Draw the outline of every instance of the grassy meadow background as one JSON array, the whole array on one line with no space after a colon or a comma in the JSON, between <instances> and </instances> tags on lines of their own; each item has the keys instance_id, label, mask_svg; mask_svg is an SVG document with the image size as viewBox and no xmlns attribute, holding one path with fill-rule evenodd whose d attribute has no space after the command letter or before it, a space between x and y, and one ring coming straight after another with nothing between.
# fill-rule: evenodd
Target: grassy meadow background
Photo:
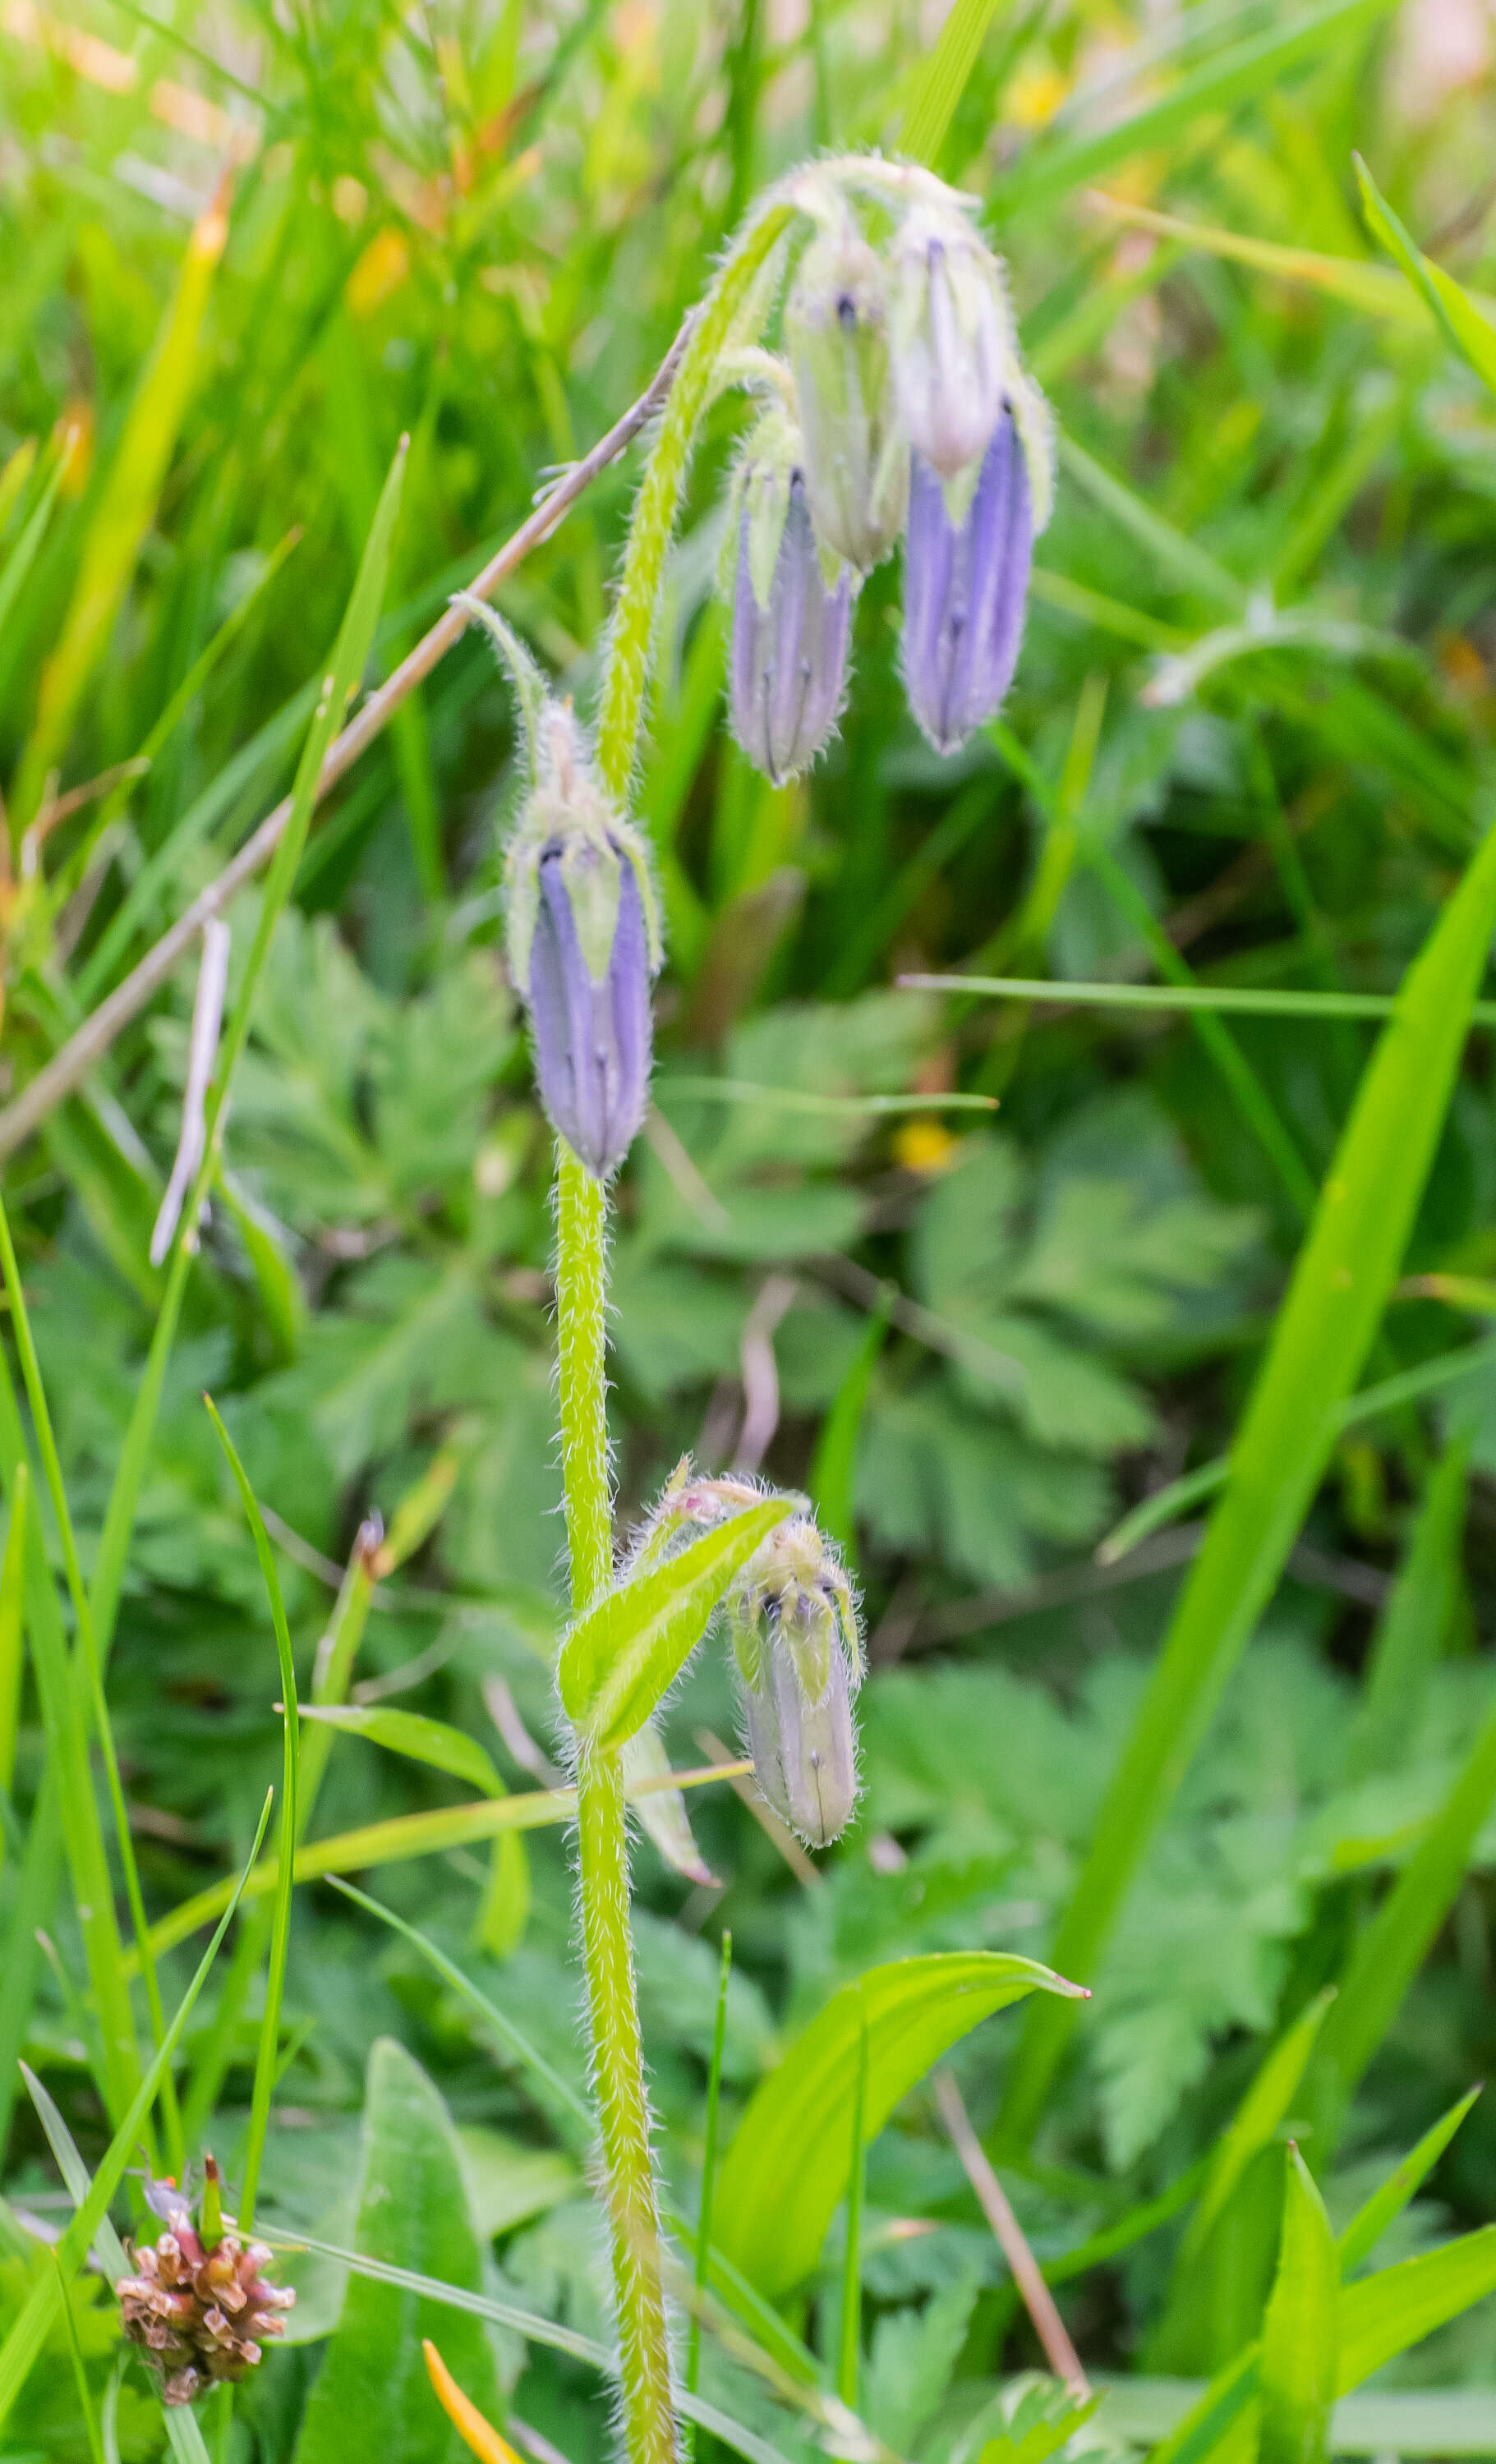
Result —
<instances>
[{"instance_id":1,"label":"grassy meadow background","mask_svg":"<svg viewBox=\"0 0 1496 2464\"><path fill-rule=\"evenodd\" d=\"M1062 436L1057 507L1004 718L950 763L907 715L898 677L897 569L879 569L855 613L855 678L840 737L808 779L774 790L724 730L721 479L741 404L713 409L659 615L659 680L636 808L657 849L670 957L659 992L656 1111L627 1168L616 1217L613 1419L627 1516L687 1451L807 1487L853 1554L866 1601L865 1799L855 1830L815 1864L719 1782L690 1797L698 1878L636 1852L636 1933L668 2195L694 2215L719 1944L734 1965L722 2064L724 2132L795 2033L851 1978L910 1952L1012 1948L1046 1958L1210 1508L1210 1474L1108 1544L1124 1516L1227 1451L1377 1023L1322 1015L1198 1014L900 988L902 973L1391 996L1446 905L1492 813L1496 720L1496 403L1367 229L1353 153L1433 260L1475 295L1496 291L1496 15L1482 0L960 0L971 44L949 93L931 96L940 0L5 0L0 8L0 1100L9 1103L288 788L398 440L410 440L371 686L647 384L748 201L817 147L895 146L921 128L947 178L981 200ZM396 1535L362 1627L352 1700L463 1730L463 1770L323 1730L313 1839L552 1780L561 1610L547 1203L551 1147L500 955L500 835L514 806L515 745L507 693L481 641L447 657L322 806L276 930L234 1081L225 1169L185 1294L123 1570L107 1699L148 1919L157 1925L248 1857L281 1761L278 1664L253 1539L201 1400L211 1392L268 1514L302 1693L372 1514ZM1091 2372L1133 2379L1083 2432L1094 2445L1158 2439L1206 2378L1258 2333L1301 2138L1336 2228L1495 2057L1496 1084L1487 1023L1467 1042L1365 1369L1250 1644L1182 1726L1177 1793L1136 1834L1138 1867L1090 1966L1095 1995L1027 2117L1012 2082L1023 2014L997 2019L953 2055L1019 2218ZM584 2093L566 1834L557 1827L355 1867L524 2034L549 2086L409 1938L320 1884L297 1893L261 2222L345 2243L364 2164L388 2160L398 2249L414 2268L606 2339L605 2271L571 2096ZM197 947L40 1129L5 1153L4 1193L86 1580L164 1293L150 1233L177 1143ZM15 2057L41 2077L87 2163L107 2138L95 1972L47 1793L49 1718L33 1667L46 1608L0 1577L0 2329L48 2263L70 2205ZM861 2410L878 2438L926 2464L975 2453L996 2384L1039 2364L1039 2348L925 2082L869 2152ZM297 2339L246 2389L232 2462L446 2464L458 2451L422 2374L335 2428L310 2395L345 2295L334 2262L297 2261ZM584 713L639 449L602 475L497 603ZM475 2389L489 2372L540 2463L593 2464L609 2447L596 2372L565 2353L423 2306L419 2326ZM1358 2453L1496 2453L1496 2303L1411 2346L1375 2386L1445 2408L1368 2417ZM225 1954L190 2021L177 2071L190 2146L243 2149L263 1993ZM1496 2110L1479 2101L1377 2253L1404 2260L1486 2224L1496 2192ZM0 2457L89 2457L91 2431L61 2316L3 2430ZM1221 2137L1266 2056L1307 2022L1340 2028L1338 2090L1291 2075L1221 2169ZM678 1769L731 1749L737 1720L719 1651L672 1701L665 1741ZM813 2434L709 2340L704 2385L797 2459ZM823 2358L839 2348L840 2224L785 2315ZM69 2314L92 2409L116 2365L112 2303L83 2278ZM132 2371L109 2417L125 2463L164 2453L161 2414ZM1445 1864L1390 1939L1370 1930L1434 1822ZM1423 1126L1383 1128L1388 1221ZM162 1990L173 2008L202 1946L167 1926Z\"/></svg>"}]
</instances>

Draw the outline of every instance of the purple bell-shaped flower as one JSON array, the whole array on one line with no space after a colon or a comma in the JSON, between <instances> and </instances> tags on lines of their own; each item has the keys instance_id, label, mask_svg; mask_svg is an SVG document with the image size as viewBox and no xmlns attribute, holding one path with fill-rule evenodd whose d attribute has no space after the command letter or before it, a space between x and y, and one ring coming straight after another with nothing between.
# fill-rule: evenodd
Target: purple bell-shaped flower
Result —
<instances>
[{"instance_id":1,"label":"purple bell-shaped flower","mask_svg":"<svg viewBox=\"0 0 1496 2464\"><path fill-rule=\"evenodd\" d=\"M539 858L539 901L529 957L528 998L539 1090L551 1122L596 1178L605 1179L622 1163L645 1117L651 1065L650 957L645 916L633 865L617 849L617 916L602 976L594 975L580 937L568 872L576 869L561 843L551 842ZM599 861L588 847L580 852L583 865Z\"/></svg>"},{"instance_id":2,"label":"purple bell-shaped flower","mask_svg":"<svg viewBox=\"0 0 1496 2464\"><path fill-rule=\"evenodd\" d=\"M1033 497L1028 460L1011 407L1003 407L962 518L953 521L946 486L934 467L917 452L913 455L906 551L903 663L906 687L913 714L932 745L944 756L956 752L976 728L999 711L1012 679L1021 641L1032 555Z\"/></svg>"},{"instance_id":3,"label":"purple bell-shaped flower","mask_svg":"<svg viewBox=\"0 0 1496 2464\"><path fill-rule=\"evenodd\" d=\"M746 755L776 785L808 766L829 737L840 710L846 682L851 599L850 568L822 549L811 521L798 429L781 411L771 411L749 439L735 485L736 548L731 582L733 618L730 682L733 729Z\"/></svg>"}]
</instances>

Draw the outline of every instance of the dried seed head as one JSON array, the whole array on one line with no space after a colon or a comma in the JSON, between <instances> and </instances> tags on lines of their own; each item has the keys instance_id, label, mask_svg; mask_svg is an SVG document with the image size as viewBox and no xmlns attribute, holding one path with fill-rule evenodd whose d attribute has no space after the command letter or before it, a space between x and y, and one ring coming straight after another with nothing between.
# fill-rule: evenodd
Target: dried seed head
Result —
<instances>
[{"instance_id":1,"label":"dried seed head","mask_svg":"<svg viewBox=\"0 0 1496 2464\"><path fill-rule=\"evenodd\" d=\"M894 245L890 319L894 385L902 424L911 446L946 479L953 479L986 450L1002 410L1010 378L1018 364L1016 340L998 261L960 210L925 205L909 213Z\"/></svg>"},{"instance_id":2,"label":"dried seed head","mask_svg":"<svg viewBox=\"0 0 1496 2464\"><path fill-rule=\"evenodd\" d=\"M850 225L820 233L805 252L784 316L804 439L805 479L811 516L819 539L861 573L868 573L892 549L903 522L908 482L907 444L898 423L889 359L884 272L877 254Z\"/></svg>"},{"instance_id":3,"label":"dried seed head","mask_svg":"<svg viewBox=\"0 0 1496 2464\"><path fill-rule=\"evenodd\" d=\"M167 2219L167 2231L132 2252L135 2273L117 2283L125 2336L140 2349L167 2407L185 2406L221 2383L240 2380L261 2360L264 2341L284 2334L283 2314L295 2304L295 2291L271 2285L263 2274L273 2255L262 2243L244 2243L229 2224L212 2244L206 2247L186 2198L173 2183L146 2183L145 2197L154 2212Z\"/></svg>"},{"instance_id":4,"label":"dried seed head","mask_svg":"<svg viewBox=\"0 0 1496 2464\"><path fill-rule=\"evenodd\" d=\"M977 726L998 712L1013 676L1022 634L1032 553L1033 504L1028 459L1011 411L1005 407L980 463L975 490L959 519L953 519L946 484L923 455L913 455L909 533L906 545L903 668L911 707L928 739L942 755L956 752Z\"/></svg>"},{"instance_id":5,"label":"dried seed head","mask_svg":"<svg viewBox=\"0 0 1496 2464\"><path fill-rule=\"evenodd\" d=\"M770 1805L808 1844L821 1847L836 1839L850 1818L857 1798L856 1742L850 1701L863 1672L856 1606L850 1584L839 1560L809 1516L798 1516L780 1527L755 1555L729 1599L729 1619L741 1688L747 1739L759 1787Z\"/></svg>"},{"instance_id":6,"label":"dried seed head","mask_svg":"<svg viewBox=\"0 0 1496 2464\"><path fill-rule=\"evenodd\" d=\"M796 423L778 407L765 414L747 438L734 479L729 544L733 551L731 702L734 731L745 753L776 785L810 764L832 732L842 703L847 669L852 579L849 567L822 550L815 537L806 496L803 441Z\"/></svg>"}]
</instances>

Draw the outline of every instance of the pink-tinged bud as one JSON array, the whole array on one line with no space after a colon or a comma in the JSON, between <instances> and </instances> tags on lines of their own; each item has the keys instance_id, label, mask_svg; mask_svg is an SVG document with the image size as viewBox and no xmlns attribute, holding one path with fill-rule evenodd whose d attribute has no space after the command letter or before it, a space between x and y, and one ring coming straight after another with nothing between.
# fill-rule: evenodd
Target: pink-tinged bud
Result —
<instances>
[{"instance_id":1,"label":"pink-tinged bud","mask_svg":"<svg viewBox=\"0 0 1496 2464\"><path fill-rule=\"evenodd\" d=\"M205 2221L213 2236L206 2245L184 2196L171 2185L147 2185L147 2199L158 2214L170 2218L170 2229L133 2255L137 2273L117 2282L123 2330L157 2377L165 2405L182 2408L218 2385L242 2379L261 2360L263 2340L284 2334L283 2313L295 2303L294 2291L270 2285L262 2274L272 2255L262 2244L244 2246L220 2214L216 2170L210 2161Z\"/></svg>"},{"instance_id":2,"label":"pink-tinged bud","mask_svg":"<svg viewBox=\"0 0 1496 2464\"><path fill-rule=\"evenodd\" d=\"M729 1600L729 1620L742 1689L745 1728L759 1788L769 1804L809 1844L822 1848L838 1837L850 1818L857 1799L856 1739L850 1702L862 1672L855 1597L839 1560L809 1517L796 1517L780 1528L755 1555Z\"/></svg>"},{"instance_id":3,"label":"pink-tinged bud","mask_svg":"<svg viewBox=\"0 0 1496 2464\"><path fill-rule=\"evenodd\" d=\"M901 418L910 445L945 478L952 479L985 451L1003 409L1008 376L1016 361L1016 343L999 264L960 211L926 206L911 211L895 242L890 324L894 385Z\"/></svg>"},{"instance_id":4,"label":"pink-tinged bud","mask_svg":"<svg viewBox=\"0 0 1496 2464\"><path fill-rule=\"evenodd\" d=\"M880 259L858 232L823 232L807 249L784 315L803 438L807 495L815 530L822 543L865 575L891 551L901 528L907 496L908 447L899 426L890 369L884 277Z\"/></svg>"},{"instance_id":5,"label":"pink-tinged bud","mask_svg":"<svg viewBox=\"0 0 1496 2464\"><path fill-rule=\"evenodd\" d=\"M731 704L734 731L746 755L777 785L810 764L834 729L845 691L851 600L851 570L838 559L825 560L816 539L808 509L803 442L795 425L781 410L766 414L748 439L735 484L736 553L732 583Z\"/></svg>"},{"instance_id":6,"label":"pink-tinged bud","mask_svg":"<svg viewBox=\"0 0 1496 2464\"><path fill-rule=\"evenodd\" d=\"M1005 408L983 457L975 490L961 520L952 520L945 483L921 454L913 456L909 530L906 543L903 664L906 688L914 716L936 752L955 753L973 731L998 711L1012 680L1021 641L1032 555L1033 510L1028 463L1012 413Z\"/></svg>"}]
</instances>

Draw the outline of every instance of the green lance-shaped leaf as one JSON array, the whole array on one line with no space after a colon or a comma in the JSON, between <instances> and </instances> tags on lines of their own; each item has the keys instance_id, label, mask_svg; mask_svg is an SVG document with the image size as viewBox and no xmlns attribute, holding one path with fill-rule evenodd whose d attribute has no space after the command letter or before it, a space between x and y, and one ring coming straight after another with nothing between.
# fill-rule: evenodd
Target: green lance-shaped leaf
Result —
<instances>
[{"instance_id":1,"label":"green lance-shaped leaf","mask_svg":"<svg viewBox=\"0 0 1496 2464\"><path fill-rule=\"evenodd\" d=\"M1408 2261L1362 2278L1341 2290L1337 2393L1349 2392L1381 2366L1496 2290L1496 2226L1487 2226Z\"/></svg>"},{"instance_id":2,"label":"green lance-shaped leaf","mask_svg":"<svg viewBox=\"0 0 1496 2464\"><path fill-rule=\"evenodd\" d=\"M1374 236L1385 247L1425 302L1446 340L1491 391L1496 394L1496 329L1458 281L1418 249L1403 225L1382 196L1364 161L1357 153L1353 158L1366 222Z\"/></svg>"},{"instance_id":3,"label":"green lance-shaped leaf","mask_svg":"<svg viewBox=\"0 0 1496 2464\"><path fill-rule=\"evenodd\" d=\"M1439 2119L1358 2211L1339 2236L1338 2248L1342 2275L1349 2277L1415 2196L1455 2135L1482 2091L1478 2083Z\"/></svg>"},{"instance_id":4,"label":"green lance-shaped leaf","mask_svg":"<svg viewBox=\"0 0 1496 2464\"><path fill-rule=\"evenodd\" d=\"M717 2251L771 2300L790 2290L814 2269L830 2217L847 2190L852 2156L851 2120L866 2028L867 2058L864 2130L870 2144L900 2101L947 2051L983 2018L1034 1991L1074 1996L1083 1991L1038 1963L1017 1955L977 1952L925 1955L880 1966L839 1992L792 2046L751 2101L723 2163L715 2207L714 2240Z\"/></svg>"},{"instance_id":5,"label":"green lance-shaped leaf","mask_svg":"<svg viewBox=\"0 0 1496 2464\"><path fill-rule=\"evenodd\" d=\"M1202 2298L1201 2263L1211 2235L1253 2159L1268 2147L1290 2107L1322 2024L1335 1996L1332 1986L1319 1994L1265 2056L1210 2157L1199 2197L1176 2255L1165 2312L1149 2345L1146 2368L1173 2368Z\"/></svg>"},{"instance_id":6,"label":"green lance-shaped leaf","mask_svg":"<svg viewBox=\"0 0 1496 2464\"><path fill-rule=\"evenodd\" d=\"M492 2354L480 2319L430 2303L405 2286L357 2276L350 2282L340 2323L306 2408L294 2464L347 2464L352 2457L398 2457L401 2464L450 2464L455 2449L448 2422L432 2399L421 2349L424 2337L435 2339L459 2384L490 2420L502 2417ZM483 2287L481 2254L469 2208L460 2150L450 2116L434 2085L401 2045L382 2037L370 2052L363 2125L363 2189L354 2246L362 2255L421 2273L475 2296Z\"/></svg>"},{"instance_id":7,"label":"green lance-shaped leaf","mask_svg":"<svg viewBox=\"0 0 1496 2464\"><path fill-rule=\"evenodd\" d=\"M567 1715L596 1748L618 1748L651 1715L686 1664L730 1583L771 1531L796 1508L794 1499L772 1498L718 1524L668 1561L645 1570L605 1594L574 1625L562 1643L558 1667L559 1690Z\"/></svg>"},{"instance_id":8,"label":"green lance-shaped leaf","mask_svg":"<svg viewBox=\"0 0 1496 2464\"><path fill-rule=\"evenodd\" d=\"M1347 1770L1351 1779L1396 1767L1417 1724L1435 1668L1445 1645L1460 1595L1462 1551L1466 1512L1470 1439L1465 1436L1454 1439L1432 1473L1391 1595L1379 1618L1368 1659L1361 1702L1348 1749Z\"/></svg>"},{"instance_id":9,"label":"green lance-shaped leaf","mask_svg":"<svg viewBox=\"0 0 1496 2464\"><path fill-rule=\"evenodd\" d=\"M323 1724L335 1731L350 1734L458 1777L490 1797L500 1798L508 1793L490 1756L479 1743L452 1726L423 1715L381 1705L300 1705L301 1720Z\"/></svg>"},{"instance_id":10,"label":"green lance-shaped leaf","mask_svg":"<svg viewBox=\"0 0 1496 2464\"><path fill-rule=\"evenodd\" d=\"M1331 2406L1335 2392L1339 2295L1339 2261L1322 2198L1296 2147L1290 2145L1278 2269L1265 2317L1262 2352L1260 2464L1324 2464Z\"/></svg>"},{"instance_id":11,"label":"green lance-shaped leaf","mask_svg":"<svg viewBox=\"0 0 1496 2464\"><path fill-rule=\"evenodd\" d=\"M1343 1403L1361 1371L1397 1275L1441 1129L1496 914L1496 831L1480 846L1399 991L1396 1010L1361 1080L1234 1448L1228 1482L1182 1594L1104 1804L1085 1867L1052 1949L1067 1973L1091 1974L1145 1851L1205 1731L1224 1683L1274 1587L1334 1444ZM1030 2015L1000 2119L1004 2136L1031 2133L1073 2016L1053 2004Z\"/></svg>"}]
</instances>

